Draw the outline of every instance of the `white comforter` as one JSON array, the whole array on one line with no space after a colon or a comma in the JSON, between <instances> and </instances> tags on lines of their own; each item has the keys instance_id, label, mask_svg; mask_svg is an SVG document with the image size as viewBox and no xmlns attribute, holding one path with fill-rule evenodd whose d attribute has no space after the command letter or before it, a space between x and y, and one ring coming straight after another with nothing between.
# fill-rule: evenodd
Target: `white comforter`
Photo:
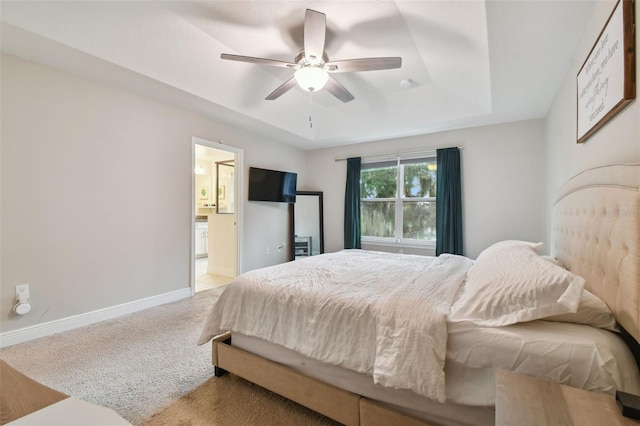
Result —
<instances>
[{"instance_id":1,"label":"white comforter","mask_svg":"<svg viewBox=\"0 0 640 426\"><path fill-rule=\"evenodd\" d=\"M222 332L231 331L265 339L315 359L371 375L376 383L386 386L411 390L421 395L444 402L446 397L444 370L447 342L446 319L457 288L461 284L472 261L465 257L450 255L431 257L395 254L355 250L346 250L248 272L238 277L225 290L214 304L199 341L201 345Z\"/></svg>"}]
</instances>

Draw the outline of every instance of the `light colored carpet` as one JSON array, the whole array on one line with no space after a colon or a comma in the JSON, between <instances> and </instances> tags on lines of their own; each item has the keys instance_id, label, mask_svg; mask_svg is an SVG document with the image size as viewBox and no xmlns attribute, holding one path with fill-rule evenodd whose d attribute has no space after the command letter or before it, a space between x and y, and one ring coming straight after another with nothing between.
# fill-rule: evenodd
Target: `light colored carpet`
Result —
<instances>
[{"instance_id":1,"label":"light colored carpet","mask_svg":"<svg viewBox=\"0 0 640 426\"><path fill-rule=\"evenodd\" d=\"M113 409L133 424L165 425L306 424L326 424L326 420L310 411L239 379L226 377L221 380L214 377L209 344L197 347L196 343L210 307L224 287L198 292L194 297L67 332L1 349L0 358L26 375L48 386L77 398ZM272 410L275 423L266 423L258 420ZM244 417L230 416L233 410L242 413ZM147 419L164 409L152 422ZM299 424L300 414L308 421ZM280 417L279 411L290 416ZM210 403L212 399L221 403Z\"/></svg>"},{"instance_id":2,"label":"light colored carpet","mask_svg":"<svg viewBox=\"0 0 640 426\"><path fill-rule=\"evenodd\" d=\"M24 374L48 386L77 398L111 408L136 425L176 399L213 377L209 345L197 346L196 342L211 305L222 291L223 287L197 293L194 297L171 303L63 333L16 345L0 350L0 358Z\"/></svg>"},{"instance_id":3,"label":"light colored carpet","mask_svg":"<svg viewBox=\"0 0 640 426\"><path fill-rule=\"evenodd\" d=\"M190 393L182 397L146 421L142 426L237 426L255 425L328 426L338 426L338 423L233 375L226 375L222 377L215 377L206 382Z\"/></svg>"}]
</instances>

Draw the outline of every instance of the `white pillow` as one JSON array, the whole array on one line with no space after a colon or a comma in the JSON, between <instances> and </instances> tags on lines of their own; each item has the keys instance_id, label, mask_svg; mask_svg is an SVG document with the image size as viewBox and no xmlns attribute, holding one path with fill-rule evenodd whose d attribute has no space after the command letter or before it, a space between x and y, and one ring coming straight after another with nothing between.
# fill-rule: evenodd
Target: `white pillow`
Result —
<instances>
[{"instance_id":1,"label":"white pillow","mask_svg":"<svg viewBox=\"0 0 640 426\"><path fill-rule=\"evenodd\" d=\"M484 250L467 273L467 277L459 296L451 308L449 320L456 322L466 321L485 326L503 326L538 319L570 312L576 312L584 286L584 279L540 257L534 250L531 243L507 243L501 242Z\"/></svg>"},{"instance_id":2,"label":"white pillow","mask_svg":"<svg viewBox=\"0 0 640 426\"><path fill-rule=\"evenodd\" d=\"M520 240L504 240L495 243L483 250L478 257L478 259L482 256L490 253L495 250L499 250L505 248L517 246L526 246L532 249L537 252L545 245L541 242L532 242Z\"/></svg>"},{"instance_id":3,"label":"white pillow","mask_svg":"<svg viewBox=\"0 0 640 426\"><path fill-rule=\"evenodd\" d=\"M617 322L613 314L607 305L597 296L585 289L583 292L576 312L557 315L545 318L543 320L584 324L599 328L605 329L616 332L620 332ZM540 256L543 258L565 269L563 265L556 259L550 256Z\"/></svg>"},{"instance_id":4,"label":"white pillow","mask_svg":"<svg viewBox=\"0 0 640 426\"><path fill-rule=\"evenodd\" d=\"M550 321L567 322L585 324L595 327L617 332L620 331L618 327L614 316L606 304L599 298L587 290L584 290L581 297L577 311L574 313L569 313L551 316L541 319Z\"/></svg>"}]
</instances>

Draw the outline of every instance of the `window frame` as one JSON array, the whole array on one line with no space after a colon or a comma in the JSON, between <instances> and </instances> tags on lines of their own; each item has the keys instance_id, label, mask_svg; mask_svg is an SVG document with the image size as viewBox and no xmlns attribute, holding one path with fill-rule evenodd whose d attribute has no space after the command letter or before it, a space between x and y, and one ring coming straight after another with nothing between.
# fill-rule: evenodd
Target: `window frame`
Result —
<instances>
[{"instance_id":1,"label":"window frame","mask_svg":"<svg viewBox=\"0 0 640 426\"><path fill-rule=\"evenodd\" d=\"M383 164L395 161L395 166L397 171L396 178L396 197L392 198L375 198L366 200L373 201L387 202L391 201L395 202L395 216L394 231L395 237L382 237L361 235L361 242L368 245L389 246L435 249L436 245L436 239L430 240L422 240L398 237L403 235L404 213L403 208L405 202L424 202L433 203L433 208L436 209L436 197L404 197L404 167L401 166L408 163L403 163L403 160L424 160L428 163L437 163L436 152L421 153L419 155L407 156L379 157L361 161L363 165ZM364 199L361 194L360 202L362 212L362 204ZM363 167L363 170L376 167Z\"/></svg>"}]
</instances>

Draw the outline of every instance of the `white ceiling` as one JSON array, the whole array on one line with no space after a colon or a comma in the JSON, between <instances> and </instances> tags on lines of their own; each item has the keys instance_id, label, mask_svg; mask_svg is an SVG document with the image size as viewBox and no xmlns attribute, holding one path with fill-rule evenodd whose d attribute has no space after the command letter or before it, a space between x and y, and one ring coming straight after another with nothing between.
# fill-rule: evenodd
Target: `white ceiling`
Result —
<instances>
[{"instance_id":1,"label":"white ceiling","mask_svg":"<svg viewBox=\"0 0 640 426\"><path fill-rule=\"evenodd\" d=\"M544 117L569 63L595 3L591 0L502 1L260 1L173 1L1 2L2 50L82 75L115 84L197 111L305 149L429 133L449 129ZM302 46L302 29L306 7L327 14L327 53L330 60L400 55L404 60L400 69L334 75L356 98L346 105L324 91L311 95L297 87L272 102L263 99L292 75L292 70L221 60L221 52L291 61ZM411 79L413 83L408 89L399 86L402 79Z\"/></svg>"}]
</instances>

